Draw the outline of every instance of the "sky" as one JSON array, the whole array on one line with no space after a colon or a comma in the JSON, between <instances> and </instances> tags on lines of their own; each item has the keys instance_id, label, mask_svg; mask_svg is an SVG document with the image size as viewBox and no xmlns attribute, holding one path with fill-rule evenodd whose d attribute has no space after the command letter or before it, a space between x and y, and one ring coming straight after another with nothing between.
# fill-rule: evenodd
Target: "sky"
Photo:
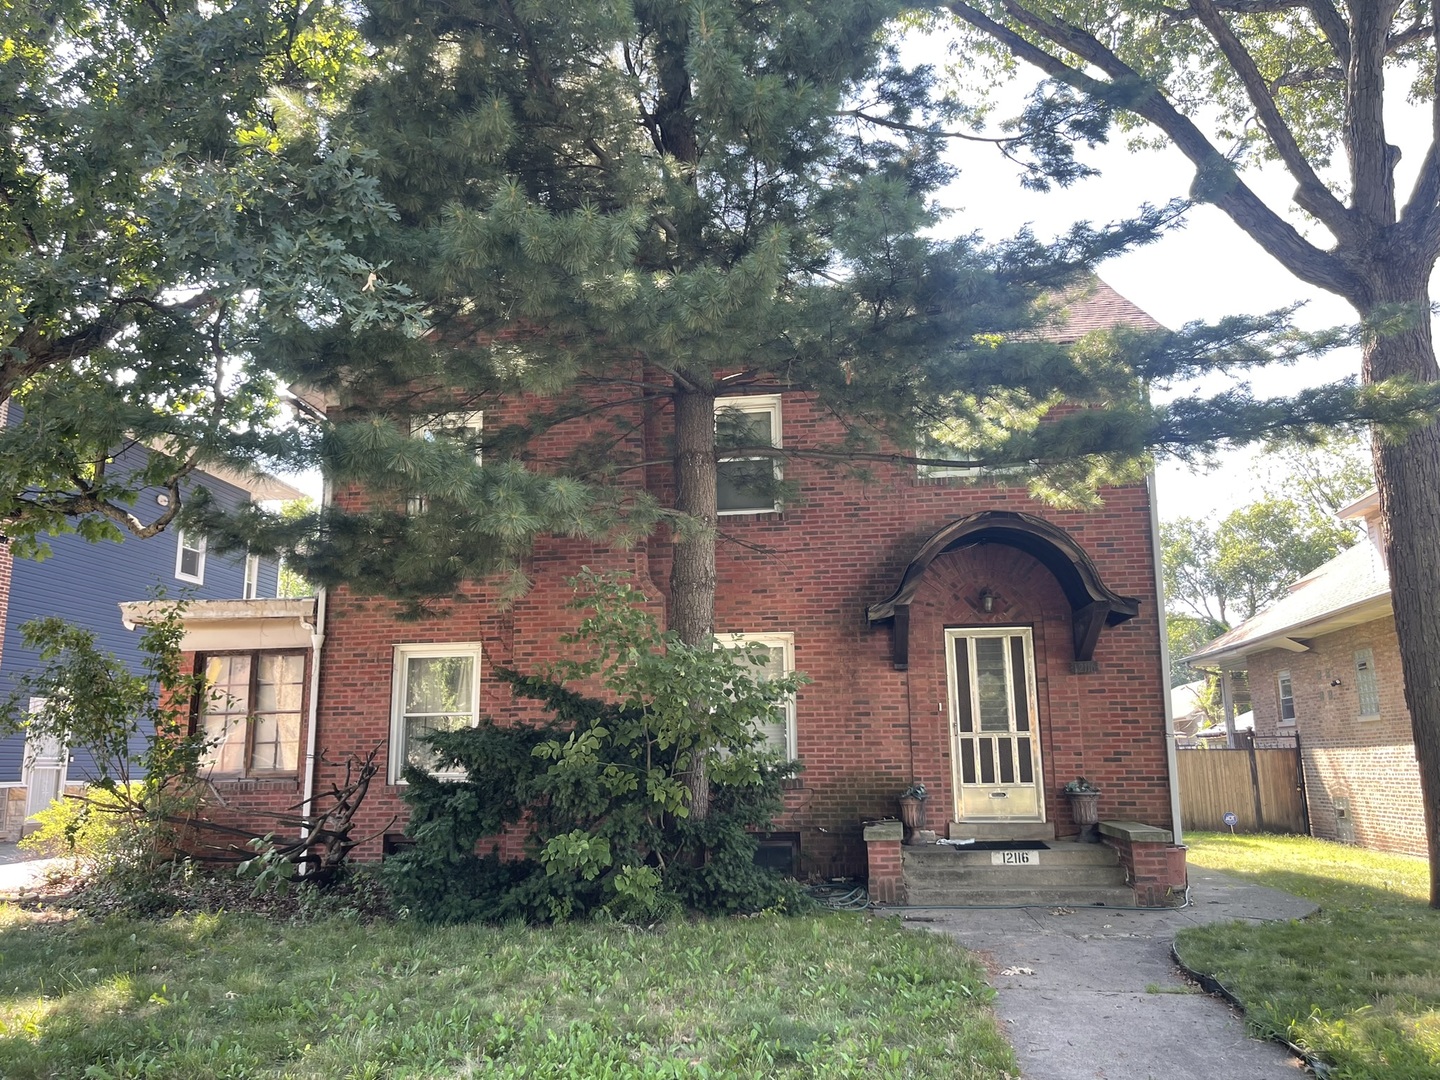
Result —
<instances>
[{"instance_id":1,"label":"sky","mask_svg":"<svg viewBox=\"0 0 1440 1080\"><path fill-rule=\"evenodd\" d=\"M1213 321L1233 314L1258 314L1299 303L1304 305L1295 321L1310 329L1354 323L1354 312L1340 298L1307 285L1289 273L1217 208L1201 205L1191 210L1182 226L1155 243L1110 260L1099 267L1099 275L1117 291L1165 325L1174 329L1194 320ZM1157 205L1186 195L1194 170L1178 149L1131 151L1118 141L1078 153L1080 158L1100 170L1100 175L1040 194L1019 187L1018 168L989 146L961 143L951 153L961 173L944 197L954 212L950 225L958 234L976 230L994 242L1028 225L1040 239L1060 234L1081 219L1097 224L1124 219L1145 201ZM1254 449L1219 452L1208 470L1162 459L1157 468L1159 513L1163 520L1223 514L1260 496L1261 468ZM1257 395L1274 396L1360 374L1358 349L1284 368L1253 373L1249 380ZM1286 207L1293 182L1279 168L1245 178L1275 209ZM1292 225L1307 228L1298 214L1289 214Z\"/></svg>"}]
</instances>

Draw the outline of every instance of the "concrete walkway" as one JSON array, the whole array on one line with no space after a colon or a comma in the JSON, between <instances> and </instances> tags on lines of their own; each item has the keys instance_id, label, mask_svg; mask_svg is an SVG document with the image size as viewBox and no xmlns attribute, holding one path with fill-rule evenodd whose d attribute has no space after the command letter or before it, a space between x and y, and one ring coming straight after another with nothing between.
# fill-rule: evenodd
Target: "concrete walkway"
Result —
<instances>
[{"instance_id":1,"label":"concrete walkway","mask_svg":"<svg viewBox=\"0 0 1440 1080\"><path fill-rule=\"evenodd\" d=\"M24 892L36 889L43 883L50 868L65 863L66 859L52 859L36 858L31 854L21 850L13 842L0 842L0 899L13 898Z\"/></svg>"},{"instance_id":2,"label":"concrete walkway","mask_svg":"<svg viewBox=\"0 0 1440 1080\"><path fill-rule=\"evenodd\" d=\"M1247 1037L1242 1018L1223 1001L1193 990L1179 975L1169 952L1177 930L1234 918L1254 922L1304 917L1316 909L1310 902L1215 872L1191 867L1191 906L1177 910L1147 911L1096 908L958 909L920 908L889 909L917 928L947 933L994 965L991 980L998 992L997 1013L1018 1054L1024 1080L1294 1080L1307 1074L1299 1060L1277 1044Z\"/></svg>"}]
</instances>

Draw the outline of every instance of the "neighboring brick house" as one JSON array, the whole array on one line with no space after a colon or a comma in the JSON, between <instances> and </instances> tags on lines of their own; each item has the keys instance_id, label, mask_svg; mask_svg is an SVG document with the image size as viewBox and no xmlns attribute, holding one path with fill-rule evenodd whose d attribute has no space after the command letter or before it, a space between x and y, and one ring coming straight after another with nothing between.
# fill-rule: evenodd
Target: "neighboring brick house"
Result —
<instances>
[{"instance_id":1,"label":"neighboring brick house","mask_svg":"<svg viewBox=\"0 0 1440 1080\"><path fill-rule=\"evenodd\" d=\"M1159 827L1148 837L1170 839L1175 807L1157 583L1153 492L1144 484L1105 490L1103 509L1059 512L1029 499L1023 485L973 468L931 473L900 464L876 466L865 481L797 456L782 466L801 497L782 507L733 482L721 464L716 631L766 644L776 670L800 669L810 677L784 720L765 733L776 749L804 764L771 839L792 849L801 875L862 877L868 871L863 822L896 815L899 793L914 781L927 785L931 827L957 837L1072 836L1077 832L1061 788L1081 774L1103 785L1102 816ZM534 587L508 607L489 586L467 585L451 600L446 617L415 622L393 601L337 588L320 598L315 618L316 679L304 683L288 773L241 759L211 780L230 820L263 825L266 813L302 800L331 777L323 764L383 744L389 760L359 819L359 831L378 835L357 853L374 859L383 852L378 834L402 832L405 812L397 777L418 736L433 727L533 715L487 672L496 664L531 671L558 656L560 635L574 628L566 579L583 567L629 571L664 616L672 550L663 537L620 552L573 540L543 538L524 567ZM844 434L836 421L803 392L757 386L716 405L743 410L780 449L836 444ZM1070 308L1073 334L1123 321L1151 329L1157 324L1101 283ZM285 626L296 649L306 619L269 602L249 611L250 628L217 648L224 653L257 650L262 626ZM638 405L630 448L649 462L665 461L668 415L642 417ZM1159 895L1122 830L1115 843L1146 899ZM217 647L203 645L205 611L194 610L188 647L213 664ZM652 464L638 482L665 498L671 482L668 467ZM466 421L502 425L510 412L502 405ZM365 505L361 491L337 491L331 497L342 506ZM899 847L869 857L899 866Z\"/></svg>"},{"instance_id":2,"label":"neighboring brick house","mask_svg":"<svg viewBox=\"0 0 1440 1080\"><path fill-rule=\"evenodd\" d=\"M1293 584L1285 597L1241 625L1212 641L1188 660L1195 667L1248 672L1257 740L1298 735L1313 836L1384 850L1424 856L1427 852L1422 796L1393 617L1377 495L1373 491L1340 512L1341 518L1362 523L1368 537Z\"/></svg>"},{"instance_id":3,"label":"neighboring brick house","mask_svg":"<svg viewBox=\"0 0 1440 1080\"><path fill-rule=\"evenodd\" d=\"M130 536L120 541L91 543L72 533L47 538L51 554L45 560L12 559L7 547L0 555L0 641L0 699L14 691L18 677L41 666L38 654L23 643L21 629L29 620L52 615L94 632L100 647L135 668L141 661L136 635L125 632L115 616L117 603L148 594L159 585L172 597L188 596L200 599L275 596L278 571L276 561L241 555L223 556L207 553L204 540L172 527L146 540ZM89 763L78 750L66 751L16 735L0 739L0 839L18 839L27 819L69 784L85 779ZM301 493L274 478L245 476L218 469L196 475L194 483L206 487L221 506L236 508L251 500L296 499ZM165 494L160 488L140 492L133 511L145 521L160 515ZM118 454L114 467L123 470L144 450L131 449Z\"/></svg>"}]
</instances>

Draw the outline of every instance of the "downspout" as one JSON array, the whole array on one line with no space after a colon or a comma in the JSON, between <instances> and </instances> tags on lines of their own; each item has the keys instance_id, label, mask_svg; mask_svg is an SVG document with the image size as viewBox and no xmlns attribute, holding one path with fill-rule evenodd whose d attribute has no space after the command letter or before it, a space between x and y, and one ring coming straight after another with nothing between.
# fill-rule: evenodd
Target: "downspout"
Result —
<instances>
[{"instance_id":1,"label":"downspout","mask_svg":"<svg viewBox=\"0 0 1440 1080\"><path fill-rule=\"evenodd\" d=\"M1171 664L1169 649L1158 510L1158 494L1156 488L1156 474L1152 468L1147 478L1147 487L1149 492L1152 553L1152 564L1155 574L1155 592L1158 611L1161 667L1162 673L1166 752L1169 775L1169 789L1173 840L1176 845L1183 844L1180 795L1178 784L1178 764L1173 709L1169 683Z\"/></svg>"},{"instance_id":2,"label":"downspout","mask_svg":"<svg viewBox=\"0 0 1440 1080\"><path fill-rule=\"evenodd\" d=\"M327 589L322 586L317 589L315 618L311 636L311 665L307 719L307 734L301 814L306 817L312 814L317 762L317 729L321 659L321 652L324 644L327 607ZM325 477L322 481L321 509L330 506L331 492L329 480ZM301 825L300 838L304 839L310 834L308 827Z\"/></svg>"}]
</instances>

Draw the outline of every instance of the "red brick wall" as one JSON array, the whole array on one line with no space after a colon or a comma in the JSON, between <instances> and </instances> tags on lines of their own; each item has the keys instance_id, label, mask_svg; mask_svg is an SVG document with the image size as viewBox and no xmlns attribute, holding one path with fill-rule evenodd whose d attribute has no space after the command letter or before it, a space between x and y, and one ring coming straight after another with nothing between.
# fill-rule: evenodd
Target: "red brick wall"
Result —
<instances>
[{"instance_id":1,"label":"red brick wall","mask_svg":"<svg viewBox=\"0 0 1440 1080\"><path fill-rule=\"evenodd\" d=\"M917 478L909 468L879 465L866 481L805 460L789 460L784 467L800 494L779 513L723 517L719 524L717 632L793 633L796 667L812 678L797 699L798 752L806 768L776 827L801 834L802 872L825 876L865 874L861 820L896 814L898 793L916 778L931 787L930 827L943 830L954 809L945 693L943 627L1001 623L1035 628L1045 803L1060 832L1074 832L1060 787L1081 772L1104 786L1101 814L1170 827L1159 638L1147 492L1142 486L1107 491L1100 511L1054 512L1030 500L1023 488ZM338 589L331 592L320 684L319 744L332 758L363 750L389 735L394 644L479 642L483 646L482 711L501 719L526 713L487 672L497 663L529 671L557 655L559 634L573 627L564 578L584 566L630 570L663 616L670 561L669 541L662 535L630 551L604 551L577 541L542 540L525 568L534 588L508 608L487 587L467 587L454 597L446 617L402 622L395 603ZM1142 599L1139 617L1103 633L1096 651L1099 673L1074 675L1069 609L1052 576L1032 558L1006 546L983 546L941 556L932 565L914 602L909 671L893 670L889 626L869 627L864 608L889 594L925 539L961 515L997 508L1039 514L1067 531L1087 550L1109 588ZM786 447L839 439L833 421L806 401L785 395L782 433ZM404 810L399 787L378 785L364 811L361 832L377 832ZM663 457L665 417L634 418L651 460ZM1005 604L991 616L981 615L971 601L985 585L1000 594ZM664 496L670 480L665 466L650 466L644 481ZM486 427L504 419L487 408ZM357 503L360 493L348 492L339 501ZM376 857L378 841L360 854Z\"/></svg>"},{"instance_id":2,"label":"red brick wall","mask_svg":"<svg viewBox=\"0 0 1440 1080\"><path fill-rule=\"evenodd\" d=\"M1423 808L1410 717L1405 704L1398 643L1392 618L1386 617L1311 640L1308 653L1269 650L1248 657L1257 738L1298 731L1313 835L1381 850L1426 855ZM1354 655L1360 649L1372 650L1379 688L1380 714L1377 718L1359 718ZM1278 675L1290 671L1297 723L1293 727L1278 725ZM1336 799L1349 801L1349 824L1337 816Z\"/></svg>"}]
</instances>

